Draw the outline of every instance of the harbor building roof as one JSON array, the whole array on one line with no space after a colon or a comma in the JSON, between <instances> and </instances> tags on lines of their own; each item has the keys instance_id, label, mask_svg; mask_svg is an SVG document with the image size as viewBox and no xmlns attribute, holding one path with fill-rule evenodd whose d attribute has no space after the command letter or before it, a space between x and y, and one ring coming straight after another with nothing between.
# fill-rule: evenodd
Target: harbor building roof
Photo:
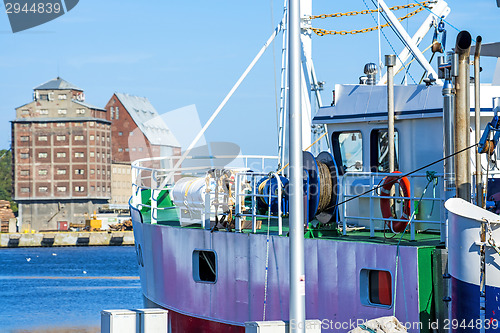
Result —
<instances>
[{"instance_id":1,"label":"harbor building roof","mask_svg":"<svg viewBox=\"0 0 500 333\"><path fill-rule=\"evenodd\" d=\"M55 78L42 84L34 88L34 90L66 90L68 89L73 90L82 91L84 90L63 79L59 77Z\"/></svg>"},{"instance_id":2,"label":"harbor building roof","mask_svg":"<svg viewBox=\"0 0 500 333\"><path fill-rule=\"evenodd\" d=\"M152 145L161 145L178 147L180 144L151 103L146 97L142 97L121 93L115 93L116 96L129 113L133 120Z\"/></svg>"}]
</instances>

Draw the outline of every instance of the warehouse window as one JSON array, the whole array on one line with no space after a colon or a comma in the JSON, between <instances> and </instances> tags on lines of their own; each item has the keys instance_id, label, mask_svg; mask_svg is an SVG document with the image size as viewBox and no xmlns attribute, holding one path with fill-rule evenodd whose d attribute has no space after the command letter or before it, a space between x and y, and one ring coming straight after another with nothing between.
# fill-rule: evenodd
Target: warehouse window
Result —
<instances>
[{"instance_id":1,"label":"warehouse window","mask_svg":"<svg viewBox=\"0 0 500 333\"><path fill-rule=\"evenodd\" d=\"M66 192L67 190L66 186L58 186L57 188L57 192Z\"/></svg>"},{"instance_id":2,"label":"warehouse window","mask_svg":"<svg viewBox=\"0 0 500 333\"><path fill-rule=\"evenodd\" d=\"M30 192L28 187L22 187L21 190L22 193L29 193Z\"/></svg>"},{"instance_id":3,"label":"warehouse window","mask_svg":"<svg viewBox=\"0 0 500 333\"><path fill-rule=\"evenodd\" d=\"M84 173L84 169L75 169L75 174L78 175L83 175Z\"/></svg>"},{"instance_id":4,"label":"warehouse window","mask_svg":"<svg viewBox=\"0 0 500 333\"><path fill-rule=\"evenodd\" d=\"M44 115L48 115L49 113L48 109L42 109L40 110L39 111L39 112L42 116L42 114Z\"/></svg>"},{"instance_id":5,"label":"warehouse window","mask_svg":"<svg viewBox=\"0 0 500 333\"><path fill-rule=\"evenodd\" d=\"M66 169L57 169L57 174L59 175L63 175L67 173Z\"/></svg>"},{"instance_id":6,"label":"warehouse window","mask_svg":"<svg viewBox=\"0 0 500 333\"><path fill-rule=\"evenodd\" d=\"M20 141L25 142L29 141L29 136L21 136L20 139Z\"/></svg>"},{"instance_id":7,"label":"warehouse window","mask_svg":"<svg viewBox=\"0 0 500 333\"><path fill-rule=\"evenodd\" d=\"M74 137L75 141L82 141L84 140L84 136L82 135L75 135Z\"/></svg>"},{"instance_id":8,"label":"warehouse window","mask_svg":"<svg viewBox=\"0 0 500 333\"><path fill-rule=\"evenodd\" d=\"M38 157L41 158L46 158L48 157L48 153L46 152L40 152L39 154L38 152Z\"/></svg>"},{"instance_id":9,"label":"warehouse window","mask_svg":"<svg viewBox=\"0 0 500 333\"><path fill-rule=\"evenodd\" d=\"M77 109L76 112L76 114L85 114L85 111L87 110L83 109Z\"/></svg>"},{"instance_id":10,"label":"warehouse window","mask_svg":"<svg viewBox=\"0 0 500 333\"><path fill-rule=\"evenodd\" d=\"M21 170L20 172L20 176L29 176L30 173L29 170Z\"/></svg>"},{"instance_id":11,"label":"warehouse window","mask_svg":"<svg viewBox=\"0 0 500 333\"><path fill-rule=\"evenodd\" d=\"M85 191L85 187L83 186L75 186L75 192L83 192Z\"/></svg>"},{"instance_id":12,"label":"warehouse window","mask_svg":"<svg viewBox=\"0 0 500 333\"><path fill-rule=\"evenodd\" d=\"M40 191L38 192L48 192L48 188L45 186L40 186L38 190Z\"/></svg>"},{"instance_id":13,"label":"warehouse window","mask_svg":"<svg viewBox=\"0 0 500 333\"><path fill-rule=\"evenodd\" d=\"M56 135L56 140L59 141L64 141L66 139L65 135L58 135L57 137Z\"/></svg>"},{"instance_id":14,"label":"warehouse window","mask_svg":"<svg viewBox=\"0 0 500 333\"><path fill-rule=\"evenodd\" d=\"M20 157L21 159L25 159L29 158L29 153L20 153Z\"/></svg>"},{"instance_id":15,"label":"warehouse window","mask_svg":"<svg viewBox=\"0 0 500 333\"><path fill-rule=\"evenodd\" d=\"M82 152L75 152L75 155L73 155L77 158L82 158L84 157L84 153Z\"/></svg>"},{"instance_id":16,"label":"warehouse window","mask_svg":"<svg viewBox=\"0 0 500 333\"><path fill-rule=\"evenodd\" d=\"M66 100L67 99L67 95L63 94L59 94L58 97L59 100Z\"/></svg>"},{"instance_id":17,"label":"warehouse window","mask_svg":"<svg viewBox=\"0 0 500 333\"><path fill-rule=\"evenodd\" d=\"M194 250L192 257L193 275L193 279L197 282L216 283L217 279L217 257L215 251L209 250Z\"/></svg>"},{"instance_id":18,"label":"warehouse window","mask_svg":"<svg viewBox=\"0 0 500 333\"><path fill-rule=\"evenodd\" d=\"M48 137L44 135L45 136L40 136L38 137L38 141L48 141Z\"/></svg>"},{"instance_id":19,"label":"warehouse window","mask_svg":"<svg viewBox=\"0 0 500 333\"><path fill-rule=\"evenodd\" d=\"M64 152L57 152L56 155L57 158L64 158L66 157L66 153Z\"/></svg>"},{"instance_id":20,"label":"warehouse window","mask_svg":"<svg viewBox=\"0 0 500 333\"><path fill-rule=\"evenodd\" d=\"M58 114L63 115L67 114L67 110L65 109L59 109L58 112Z\"/></svg>"},{"instance_id":21,"label":"warehouse window","mask_svg":"<svg viewBox=\"0 0 500 333\"><path fill-rule=\"evenodd\" d=\"M46 175L48 174L48 170L46 169L40 169L38 172L39 175Z\"/></svg>"}]
</instances>

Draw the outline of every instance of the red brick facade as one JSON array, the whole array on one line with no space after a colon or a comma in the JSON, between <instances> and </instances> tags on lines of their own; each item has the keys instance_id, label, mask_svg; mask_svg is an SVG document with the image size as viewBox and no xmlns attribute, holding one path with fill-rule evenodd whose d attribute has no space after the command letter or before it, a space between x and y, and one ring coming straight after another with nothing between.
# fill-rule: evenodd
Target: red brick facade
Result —
<instances>
[{"instance_id":1,"label":"red brick facade","mask_svg":"<svg viewBox=\"0 0 500 333\"><path fill-rule=\"evenodd\" d=\"M105 107L107 111L107 120L112 122L111 128L112 138L112 151L113 161L118 162L130 162L138 159L161 156L161 151L160 146L151 145L149 141L139 128L130 115L129 112L114 94ZM115 111L118 107L118 113ZM111 108L113 108L113 112L111 112ZM118 119L115 117L118 114Z\"/></svg>"}]
</instances>

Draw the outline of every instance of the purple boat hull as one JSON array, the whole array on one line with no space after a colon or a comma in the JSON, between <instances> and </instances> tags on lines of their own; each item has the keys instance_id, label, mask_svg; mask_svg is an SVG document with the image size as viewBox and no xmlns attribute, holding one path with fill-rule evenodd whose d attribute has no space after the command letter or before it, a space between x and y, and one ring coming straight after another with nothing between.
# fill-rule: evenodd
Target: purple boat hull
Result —
<instances>
[{"instance_id":1,"label":"purple boat hull","mask_svg":"<svg viewBox=\"0 0 500 333\"><path fill-rule=\"evenodd\" d=\"M269 236L269 253L268 286L265 290L266 260L266 246L267 238L265 234L255 234L220 232L141 223L138 219L139 214L133 214L134 230L143 294L149 300L165 308L187 316L242 327L246 321L260 321L264 319L264 300L266 296L266 307L265 320L288 320L289 296L289 243L287 237ZM396 246L383 244L317 239L305 239L306 298L306 319L320 319L323 324L323 331L347 331L363 321L379 317L393 315L393 307L396 307L395 316L409 324L409 332L418 332L419 315L418 248L407 246L400 248L400 259L395 304L391 306L363 305L361 300L364 286L360 280L360 272L365 269L388 270L395 278ZM215 250L217 258L217 283L197 283L193 277L193 250Z\"/></svg>"}]
</instances>

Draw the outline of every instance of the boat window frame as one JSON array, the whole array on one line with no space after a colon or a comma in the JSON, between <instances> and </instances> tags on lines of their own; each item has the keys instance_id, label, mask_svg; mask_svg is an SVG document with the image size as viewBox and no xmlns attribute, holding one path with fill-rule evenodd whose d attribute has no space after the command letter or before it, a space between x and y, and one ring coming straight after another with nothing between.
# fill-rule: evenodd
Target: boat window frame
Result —
<instances>
[{"instance_id":1,"label":"boat window frame","mask_svg":"<svg viewBox=\"0 0 500 333\"><path fill-rule=\"evenodd\" d=\"M216 251L211 249L202 249L194 248L192 255L192 272L193 280L198 283L216 284L218 279L218 256ZM214 255L214 267L215 265L214 279L203 279L200 275L200 259L201 261L200 253L210 253Z\"/></svg>"},{"instance_id":2,"label":"boat window frame","mask_svg":"<svg viewBox=\"0 0 500 333\"><path fill-rule=\"evenodd\" d=\"M379 156L379 141L378 137L380 132L383 131L388 132L388 129L383 127L379 128L374 128L370 130L370 171L378 173L390 173L389 169L385 170L379 170L379 162L378 164ZM395 162L394 164L395 170L399 170L400 160L400 156L399 151L400 139L399 132L396 127L394 130L395 136Z\"/></svg>"},{"instance_id":3,"label":"boat window frame","mask_svg":"<svg viewBox=\"0 0 500 333\"><path fill-rule=\"evenodd\" d=\"M375 307L378 308L391 309L394 304L394 291L393 289L394 277L391 271L387 269L362 267L360 271L360 289L359 287L360 293L360 301L363 306ZM390 278L390 282L389 284L391 288L390 293L391 304L389 305L377 303L373 303L370 297L370 272L385 272L389 274Z\"/></svg>"},{"instance_id":4,"label":"boat window frame","mask_svg":"<svg viewBox=\"0 0 500 333\"><path fill-rule=\"evenodd\" d=\"M363 132L358 129L354 130L350 130L338 131L333 132L331 136L331 140L332 152L336 163L338 167L338 172L339 176L343 176L347 172L364 172L364 157L363 136ZM343 158L341 150L339 138L341 134L346 134L347 132L352 134L359 133L360 138L361 142L361 168L358 170L346 170L343 162Z\"/></svg>"}]
</instances>

